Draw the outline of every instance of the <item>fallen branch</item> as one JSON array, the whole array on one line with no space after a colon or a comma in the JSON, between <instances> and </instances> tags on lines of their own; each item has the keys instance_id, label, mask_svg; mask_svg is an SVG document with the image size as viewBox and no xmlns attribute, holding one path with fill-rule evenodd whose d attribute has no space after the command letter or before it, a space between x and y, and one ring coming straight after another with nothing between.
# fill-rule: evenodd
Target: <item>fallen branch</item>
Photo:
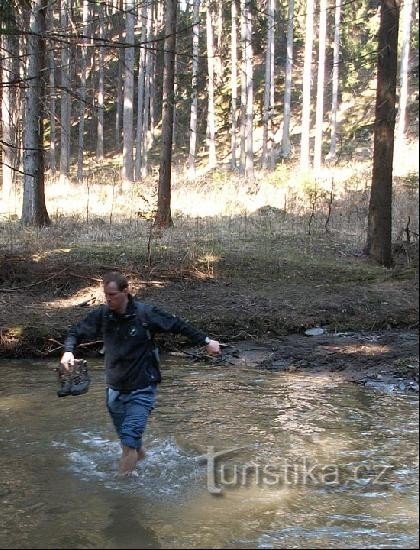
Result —
<instances>
[{"instance_id":1,"label":"fallen branch","mask_svg":"<svg viewBox=\"0 0 420 550\"><path fill-rule=\"evenodd\" d=\"M71 272L69 272L68 275L74 277L78 278L91 280L96 282L101 283L103 279L99 278L86 275L82 275Z\"/></svg>"},{"instance_id":2,"label":"fallen branch","mask_svg":"<svg viewBox=\"0 0 420 550\"><path fill-rule=\"evenodd\" d=\"M95 340L97 341L85 342L87 343L78 344L78 348L85 347L87 347L99 344L103 345L103 340Z\"/></svg>"},{"instance_id":3,"label":"fallen branch","mask_svg":"<svg viewBox=\"0 0 420 550\"><path fill-rule=\"evenodd\" d=\"M48 281L52 279L53 279L68 269L64 267L64 269L60 271L45 279L28 284L20 287L4 288L0 288L0 292L16 292L20 290L26 289Z\"/></svg>"},{"instance_id":4,"label":"fallen branch","mask_svg":"<svg viewBox=\"0 0 420 550\"><path fill-rule=\"evenodd\" d=\"M53 338L49 338L48 341L55 343L59 345L59 347L63 347L64 345L64 344L60 342Z\"/></svg>"}]
</instances>

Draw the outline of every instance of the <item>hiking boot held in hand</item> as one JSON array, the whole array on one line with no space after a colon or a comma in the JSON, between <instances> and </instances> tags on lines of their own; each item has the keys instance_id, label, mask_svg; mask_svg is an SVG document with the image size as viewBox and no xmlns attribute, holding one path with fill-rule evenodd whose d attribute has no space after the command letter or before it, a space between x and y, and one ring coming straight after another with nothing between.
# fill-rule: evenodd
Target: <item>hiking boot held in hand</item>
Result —
<instances>
[{"instance_id":1,"label":"hiking boot held in hand","mask_svg":"<svg viewBox=\"0 0 420 550\"><path fill-rule=\"evenodd\" d=\"M71 396L80 395L85 393L89 390L90 378L88 373L87 360L75 360L73 375L73 379L71 389Z\"/></svg>"},{"instance_id":2,"label":"hiking boot held in hand","mask_svg":"<svg viewBox=\"0 0 420 550\"><path fill-rule=\"evenodd\" d=\"M61 363L57 369L60 387L57 392L57 397L62 397L70 395L77 396L85 393L89 390L90 379L86 360L75 360L74 365L69 365L67 369Z\"/></svg>"}]
</instances>

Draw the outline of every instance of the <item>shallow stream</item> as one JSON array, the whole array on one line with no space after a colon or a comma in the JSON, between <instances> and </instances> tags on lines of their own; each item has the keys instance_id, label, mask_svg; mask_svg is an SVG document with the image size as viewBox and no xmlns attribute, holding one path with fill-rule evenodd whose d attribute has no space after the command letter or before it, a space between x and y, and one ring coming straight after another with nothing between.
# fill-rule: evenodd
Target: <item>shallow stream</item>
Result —
<instances>
[{"instance_id":1,"label":"shallow stream","mask_svg":"<svg viewBox=\"0 0 420 550\"><path fill-rule=\"evenodd\" d=\"M0 464L0 548L396 548L418 548L418 394L385 394L347 382L334 382L324 374L269 372L245 366L201 365L177 358L165 361L157 405L150 419L145 438L146 458L138 465L138 477L120 481L114 477L120 449L104 405L103 371L99 363L90 362L92 384L88 394L76 397L57 398L54 364L2 361L0 384Z\"/></svg>"}]
</instances>

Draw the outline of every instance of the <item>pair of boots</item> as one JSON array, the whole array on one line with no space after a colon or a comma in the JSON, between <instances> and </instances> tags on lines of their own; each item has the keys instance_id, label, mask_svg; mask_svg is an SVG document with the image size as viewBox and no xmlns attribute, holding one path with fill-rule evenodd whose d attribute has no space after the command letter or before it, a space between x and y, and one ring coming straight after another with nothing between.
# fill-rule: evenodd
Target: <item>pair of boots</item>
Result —
<instances>
[{"instance_id":1,"label":"pair of boots","mask_svg":"<svg viewBox=\"0 0 420 550\"><path fill-rule=\"evenodd\" d=\"M58 376L60 387L57 392L57 397L62 397L70 395L74 396L83 394L88 391L90 383L90 379L88 371L87 361L79 359L80 360L75 360L74 365L69 365L67 370L61 363L57 368Z\"/></svg>"}]
</instances>

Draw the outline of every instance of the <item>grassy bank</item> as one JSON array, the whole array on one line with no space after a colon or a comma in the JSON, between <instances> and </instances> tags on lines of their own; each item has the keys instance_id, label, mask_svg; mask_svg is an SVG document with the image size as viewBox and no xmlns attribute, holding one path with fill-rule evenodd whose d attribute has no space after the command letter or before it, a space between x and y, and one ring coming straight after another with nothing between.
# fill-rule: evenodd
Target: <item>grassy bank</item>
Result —
<instances>
[{"instance_id":1,"label":"grassy bank","mask_svg":"<svg viewBox=\"0 0 420 550\"><path fill-rule=\"evenodd\" d=\"M60 353L64 335L69 325L86 313L88 307L102 302L101 278L106 270L119 269L129 275L134 293L192 321L222 340L270 337L301 331L312 326L322 326L331 331L384 329L394 327L417 327L418 320L418 179L411 165L395 180L393 229L395 265L393 269L384 269L361 255L366 237L368 200L369 164L359 163L327 171L317 178L280 165L274 173L258 173L256 184L251 190L237 177L228 172L214 171L190 181L174 174L172 205L174 227L161 233L152 226L156 203L155 184L151 179L124 188L111 167L79 183L47 182L47 206L52 222L51 226L43 228L24 227L10 209L0 223L0 355L5 356L48 356ZM19 199L17 195L13 204L18 211ZM94 349L96 344L91 343L84 350Z\"/></svg>"}]
</instances>

